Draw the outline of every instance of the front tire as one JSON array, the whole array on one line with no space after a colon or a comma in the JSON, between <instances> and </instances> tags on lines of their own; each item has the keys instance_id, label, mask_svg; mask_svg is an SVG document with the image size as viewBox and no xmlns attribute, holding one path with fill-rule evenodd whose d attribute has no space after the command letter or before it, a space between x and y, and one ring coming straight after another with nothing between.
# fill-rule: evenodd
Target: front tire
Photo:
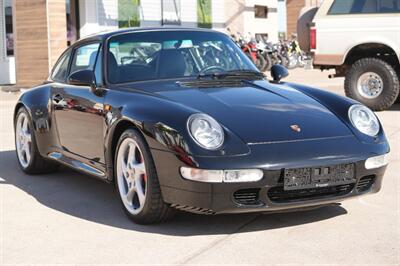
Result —
<instances>
[{"instance_id":1,"label":"front tire","mask_svg":"<svg viewBox=\"0 0 400 266\"><path fill-rule=\"evenodd\" d=\"M357 61L352 65L345 78L345 92L347 96L356 100L364 104L376 112L390 108L396 100L399 95L399 78L391 65L381 59L375 58L365 58Z\"/></svg>"},{"instance_id":2,"label":"front tire","mask_svg":"<svg viewBox=\"0 0 400 266\"><path fill-rule=\"evenodd\" d=\"M116 186L123 210L132 221L139 224L151 224L163 222L172 218L175 212L168 204L164 202L161 194L161 190L158 179L154 163L149 149L147 144L141 135L135 129L127 129L121 136L118 142L115 154L114 166L115 180Z\"/></svg>"},{"instance_id":3,"label":"front tire","mask_svg":"<svg viewBox=\"0 0 400 266\"><path fill-rule=\"evenodd\" d=\"M16 153L20 167L25 173L30 174L44 174L53 172L57 170L59 166L57 163L48 160L41 156L38 150L34 132L33 129L33 124L30 116L28 112L25 107L21 107L18 111L16 115L15 123L14 127L15 131L15 141Z\"/></svg>"}]
</instances>

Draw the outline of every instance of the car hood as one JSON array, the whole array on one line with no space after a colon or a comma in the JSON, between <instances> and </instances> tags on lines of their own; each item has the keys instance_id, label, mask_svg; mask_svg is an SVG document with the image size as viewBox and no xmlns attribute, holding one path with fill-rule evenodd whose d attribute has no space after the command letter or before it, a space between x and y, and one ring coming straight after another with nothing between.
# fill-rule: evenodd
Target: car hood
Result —
<instances>
[{"instance_id":1,"label":"car hood","mask_svg":"<svg viewBox=\"0 0 400 266\"><path fill-rule=\"evenodd\" d=\"M243 86L225 87L203 87L193 82L188 86L179 85L179 83L171 83L151 87L152 92L161 96L211 115L224 126L231 130L247 143L255 143L291 141L320 138L331 138L352 135L350 130L337 116L316 100L293 88L287 86L271 84L266 81L246 82ZM296 130L297 126L301 130Z\"/></svg>"}]
</instances>

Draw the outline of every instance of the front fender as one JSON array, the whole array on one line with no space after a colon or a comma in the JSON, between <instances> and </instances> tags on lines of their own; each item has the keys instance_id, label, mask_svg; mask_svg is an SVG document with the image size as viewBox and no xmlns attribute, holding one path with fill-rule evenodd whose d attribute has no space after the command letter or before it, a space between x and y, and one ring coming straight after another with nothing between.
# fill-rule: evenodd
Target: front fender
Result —
<instances>
[{"instance_id":1,"label":"front fender","mask_svg":"<svg viewBox=\"0 0 400 266\"><path fill-rule=\"evenodd\" d=\"M187 120L191 114L200 112L198 110L176 103L162 97L147 93L118 90L112 90L106 95L105 105L108 110L105 116L105 118L107 128L105 136L105 142L108 148L113 143L115 132L121 124L128 122L134 124L141 132L145 138L150 148L174 153L189 161L190 156L235 156L249 153L249 148L243 141L228 129L224 127L225 133L225 142L222 148L214 151L204 149L200 147L193 141L188 132L187 127Z\"/></svg>"},{"instance_id":2,"label":"front fender","mask_svg":"<svg viewBox=\"0 0 400 266\"><path fill-rule=\"evenodd\" d=\"M326 91L319 89L314 88L292 83L284 83L282 84L295 89L311 97L326 107L330 111L335 114L338 118L342 120L358 139L362 142L367 144L382 143L387 142L382 125L380 123L380 130L377 136L373 137L363 134L356 129L352 124L350 120L348 115L348 111L351 106L355 104L360 104L359 102L349 98L345 97Z\"/></svg>"}]
</instances>

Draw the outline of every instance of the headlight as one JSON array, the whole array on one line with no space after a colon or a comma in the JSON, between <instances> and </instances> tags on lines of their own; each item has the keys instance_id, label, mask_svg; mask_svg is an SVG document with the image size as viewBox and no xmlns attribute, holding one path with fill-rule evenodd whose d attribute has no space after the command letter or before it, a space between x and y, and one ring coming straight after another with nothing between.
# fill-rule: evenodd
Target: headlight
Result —
<instances>
[{"instance_id":1,"label":"headlight","mask_svg":"<svg viewBox=\"0 0 400 266\"><path fill-rule=\"evenodd\" d=\"M372 137L377 135L379 132L380 128L378 120L374 113L368 108L362 105L356 104L358 105L354 105L349 108L349 116L350 120L354 127L358 129L361 132Z\"/></svg>"},{"instance_id":2,"label":"headlight","mask_svg":"<svg viewBox=\"0 0 400 266\"><path fill-rule=\"evenodd\" d=\"M188 120L188 129L191 136L197 144L206 149L215 150L222 146L224 139L224 132L222 128L216 120L209 116L205 114L195 114L190 116Z\"/></svg>"}]
</instances>

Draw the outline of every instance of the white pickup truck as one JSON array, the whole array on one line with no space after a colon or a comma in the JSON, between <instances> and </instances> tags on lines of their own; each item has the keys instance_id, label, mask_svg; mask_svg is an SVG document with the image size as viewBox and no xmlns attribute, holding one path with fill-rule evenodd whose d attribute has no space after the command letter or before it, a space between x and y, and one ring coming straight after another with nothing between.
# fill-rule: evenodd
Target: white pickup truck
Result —
<instances>
[{"instance_id":1,"label":"white pickup truck","mask_svg":"<svg viewBox=\"0 0 400 266\"><path fill-rule=\"evenodd\" d=\"M363 103L375 111L387 109L392 106L399 97L400 59L400 0L325 0L318 9L304 10L298 21L298 31L299 41L302 49L312 53L314 68L327 69L335 69L335 74L330 77L345 77L345 91L346 95Z\"/></svg>"}]
</instances>

